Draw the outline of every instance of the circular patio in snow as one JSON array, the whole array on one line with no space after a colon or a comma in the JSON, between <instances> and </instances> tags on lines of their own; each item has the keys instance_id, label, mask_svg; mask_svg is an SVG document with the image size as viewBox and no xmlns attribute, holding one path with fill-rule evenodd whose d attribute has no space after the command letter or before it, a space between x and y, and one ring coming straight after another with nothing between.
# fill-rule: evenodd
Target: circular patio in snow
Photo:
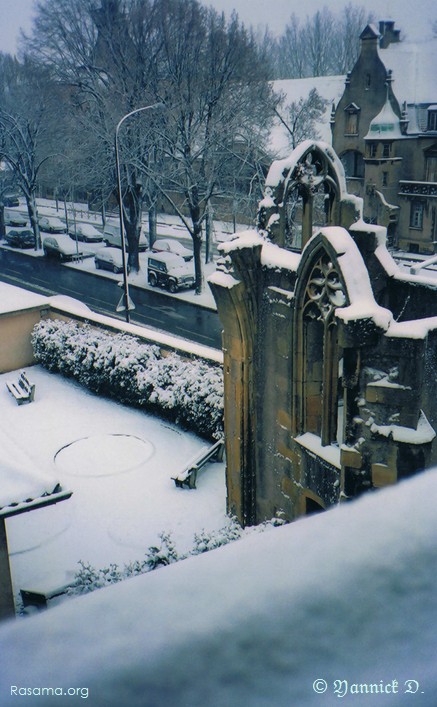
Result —
<instances>
[{"instance_id":1,"label":"circular patio in snow","mask_svg":"<svg viewBox=\"0 0 437 707\"><path fill-rule=\"evenodd\" d=\"M155 454L155 447L151 442L132 435L118 434L100 434L76 440L61 448L56 454L54 458L57 467L67 474L75 476L88 477L100 477L117 475L131 471L149 460Z\"/></svg>"}]
</instances>

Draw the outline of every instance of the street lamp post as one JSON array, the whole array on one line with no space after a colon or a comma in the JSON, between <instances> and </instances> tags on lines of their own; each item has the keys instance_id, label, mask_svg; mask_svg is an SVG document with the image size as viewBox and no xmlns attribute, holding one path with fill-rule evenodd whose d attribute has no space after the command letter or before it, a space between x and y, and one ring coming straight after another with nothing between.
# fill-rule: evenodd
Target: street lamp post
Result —
<instances>
[{"instance_id":1,"label":"street lamp post","mask_svg":"<svg viewBox=\"0 0 437 707\"><path fill-rule=\"evenodd\" d=\"M121 300L117 308L118 311L125 310L126 323L130 323L130 310L134 309L134 305L129 296L129 291L127 267L127 262L125 244L125 236L121 181L118 138L119 130L126 119L137 113L152 109L165 107L163 103L156 103L136 109L128 113L121 118L116 127L115 134L115 155L117 179L117 186L119 206L120 224L120 231L122 251L123 281L123 285L124 293L122 297L123 305Z\"/></svg>"}]
</instances>

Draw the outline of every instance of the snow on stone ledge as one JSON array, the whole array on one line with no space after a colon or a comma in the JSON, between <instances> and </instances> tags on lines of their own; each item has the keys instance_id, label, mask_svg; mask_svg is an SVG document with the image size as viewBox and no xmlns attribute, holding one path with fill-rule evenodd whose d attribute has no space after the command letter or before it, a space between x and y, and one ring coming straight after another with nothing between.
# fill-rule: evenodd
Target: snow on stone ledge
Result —
<instances>
[{"instance_id":1,"label":"snow on stone ledge","mask_svg":"<svg viewBox=\"0 0 437 707\"><path fill-rule=\"evenodd\" d=\"M231 275L231 274L220 271L216 271L208 278L208 282L215 284L223 288L230 289L240 282Z\"/></svg>"},{"instance_id":2,"label":"snow on stone ledge","mask_svg":"<svg viewBox=\"0 0 437 707\"><path fill-rule=\"evenodd\" d=\"M84 318L91 323L98 324L130 334L151 342L174 349L178 352L196 356L222 364L223 360L223 351L176 336L143 326L125 322L106 315L102 315L93 311L86 305L80 301L67 296L59 295L48 297L37 295L17 287L6 284L0 282L0 313L14 312L37 306L43 306L52 307L61 311Z\"/></svg>"},{"instance_id":3,"label":"snow on stone ledge","mask_svg":"<svg viewBox=\"0 0 437 707\"><path fill-rule=\"evenodd\" d=\"M388 337L394 337L416 339L423 339L432 331L437 330L437 317L431 317L427 318L398 322L392 321L385 334Z\"/></svg>"},{"instance_id":4,"label":"snow on stone ledge","mask_svg":"<svg viewBox=\"0 0 437 707\"><path fill-rule=\"evenodd\" d=\"M418 423L417 429L410 428L397 425L378 425L374 423L370 428L372 433L377 433L385 437L391 437L395 442L399 442L417 445L430 443L435 438L436 433L428 421L423 411L421 411Z\"/></svg>"},{"instance_id":5,"label":"snow on stone ledge","mask_svg":"<svg viewBox=\"0 0 437 707\"><path fill-rule=\"evenodd\" d=\"M14 312L40 306L47 305L49 301L47 297L30 292L21 288L4 283L0 283L0 314L4 314L10 312Z\"/></svg>"},{"instance_id":6,"label":"snow on stone ledge","mask_svg":"<svg viewBox=\"0 0 437 707\"><path fill-rule=\"evenodd\" d=\"M396 707L404 703L405 681L414 678L420 687L410 703L423 707L435 705L437 674L435 669L437 602L435 567L437 559L437 515L435 511L437 472L433 469L389 488L371 493L332 510L261 534L254 533L229 545L62 604L42 614L0 625L0 689L3 707L18 703L9 686L87 686L92 707L143 707L179 705L194 707L260 707L264 705L296 705L310 707L338 703L333 680L348 680L350 684L392 684L396 680L398 688L377 696L351 694L351 704L380 704ZM316 694L312 684L325 679L326 694ZM41 705L41 696L26 695L26 705ZM65 705L64 695L50 698L50 705Z\"/></svg>"},{"instance_id":7,"label":"snow on stone ledge","mask_svg":"<svg viewBox=\"0 0 437 707\"><path fill-rule=\"evenodd\" d=\"M265 244L265 239L254 229L248 229L248 230L239 232L238 236L229 241L222 243L217 247L222 254L226 254L244 248L249 247L249 248Z\"/></svg>"},{"instance_id":8,"label":"snow on stone ledge","mask_svg":"<svg viewBox=\"0 0 437 707\"><path fill-rule=\"evenodd\" d=\"M336 316L343 321L350 321L360 319L372 319L377 327L386 330L392 320L392 314L389 310L378 305L374 298L368 272L360 252L357 246L347 231L341 227L325 227L320 230L335 250L345 282L350 305L345 307L336 309Z\"/></svg>"},{"instance_id":9,"label":"snow on stone ledge","mask_svg":"<svg viewBox=\"0 0 437 707\"><path fill-rule=\"evenodd\" d=\"M324 459L329 463L336 467L340 468L340 447L333 445L327 445L323 446L321 443L321 438L314 434L308 432L296 437L296 441L311 452Z\"/></svg>"},{"instance_id":10,"label":"snow on stone ledge","mask_svg":"<svg viewBox=\"0 0 437 707\"><path fill-rule=\"evenodd\" d=\"M301 253L292 252L280 247L277 245L272 243L266 242L263 247L261 257L261 264L265 267L272 269L283 268L293 272L297 271L301 258Z\"/></svg>"}]
</instances>

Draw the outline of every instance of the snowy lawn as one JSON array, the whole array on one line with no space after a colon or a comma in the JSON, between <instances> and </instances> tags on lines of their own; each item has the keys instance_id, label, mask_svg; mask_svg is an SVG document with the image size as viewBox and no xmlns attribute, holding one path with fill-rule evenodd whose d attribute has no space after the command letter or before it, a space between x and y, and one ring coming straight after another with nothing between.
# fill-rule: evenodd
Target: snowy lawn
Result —
<instances>
[{"instance_id":1,"label":"snowy lawn","mask_svg":"<svg viewBox=\"0 0 437 707\"><path fill-rule=\"evenodd\" d=\"M121 565L143 557L149 546L159 544L158 534L162 531L170 531L179 553L191 550L194 532L215 530L226 525L224 463L212 463L200 473L196 490L177 489L171 479L207 443L195 435L181 430L177 426L142 412L96 396L70 380L49 373L39 365L27 369L28 376L36 385L35 402L19 407L6 389L5 380L19 375L8 373L0 376L0 411L3 433L8 440L26 453L36 468L51 471L64 488L73 490L73 496L65 502L8 519L7 524L14 590L35 588L66 583L78 569L78 561L83 560L98 568L114 563Z\"/></svg>"}]
</instances>

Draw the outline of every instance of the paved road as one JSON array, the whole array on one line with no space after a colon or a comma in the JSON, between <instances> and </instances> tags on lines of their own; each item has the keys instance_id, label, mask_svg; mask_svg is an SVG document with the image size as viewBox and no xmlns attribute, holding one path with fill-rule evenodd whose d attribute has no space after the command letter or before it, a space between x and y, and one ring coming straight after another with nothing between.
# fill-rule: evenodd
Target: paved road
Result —
<instances>
[{"instance_id":1,"label":"paved road","mask_svg":"<svg viewBox=\"0 0 437 707\"><path fill-rule=\"evenodd\" d=\"M6 249L0 247L0 280L9 284L23 287L39 294L50 296L56 294L68 295L85 303L94 311L123 319L125 315L114 312L123 292L116 282L93 273L88 273L63 266L59 262ZM136 308L131 314L131 321L188 339L215 348L221 348L221 326L216 312L168 296L159 292L130 286L130 292Z\"/></svg>"}]
</instances>

